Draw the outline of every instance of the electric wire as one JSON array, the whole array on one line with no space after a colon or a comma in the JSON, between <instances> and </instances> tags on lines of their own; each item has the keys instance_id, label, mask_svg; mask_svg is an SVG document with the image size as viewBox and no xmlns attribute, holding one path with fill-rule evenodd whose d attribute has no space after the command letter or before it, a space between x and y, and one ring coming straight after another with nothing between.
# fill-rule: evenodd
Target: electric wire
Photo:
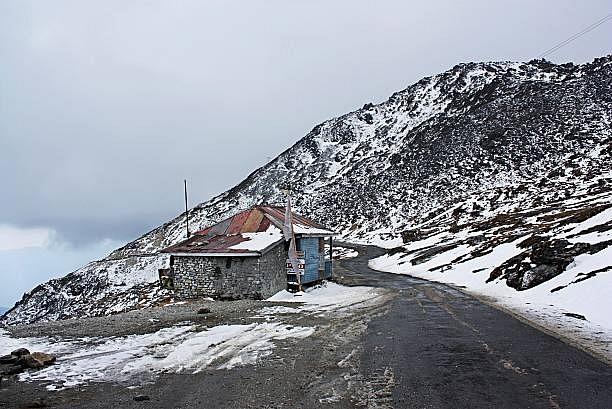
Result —
<instances>
[{"instance_id":1,"label":"electric wire","mask_svg":"<svg viewBox=\"0 0 612 409\"><path fill-rule=\"evenodd\" d=\"M565 40L545 51L536 57L538 58L543 58L555 52L561 48L577 39L582 36L593 30L604 23L612 18L612 12L604 17L597 21L593 23L579 32L571 36Z\"/></svg>"}]
</instances>

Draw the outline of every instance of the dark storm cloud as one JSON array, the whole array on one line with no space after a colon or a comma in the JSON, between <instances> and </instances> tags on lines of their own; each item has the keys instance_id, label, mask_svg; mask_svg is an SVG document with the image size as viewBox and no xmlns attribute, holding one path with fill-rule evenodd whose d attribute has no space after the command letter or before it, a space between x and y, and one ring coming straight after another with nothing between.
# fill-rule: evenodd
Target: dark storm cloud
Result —
<instances>
[{"instance_id":1,"label":"dark storm cloud","mask_svg":"<svg viewBox=\"0 0 612 409\"><path fill-rule=\"evenodd\" d=\"M41 226L56 230L59 236L78 244L106 238L129 240L177 214L182 207L182 178L189 178L193 201L203 201L226 189L295 142L317 123L372 101L377 102L426 75L438 73L461 61L530 59L610 12L608 0L587 2L567 1L458 1L426 2L385 1L372 3L363 1L129 2L0 1L0 223L24 227ZM548 57L553 60L583 62L610 52L611 22Z\"/></svg>"}]
</instances>

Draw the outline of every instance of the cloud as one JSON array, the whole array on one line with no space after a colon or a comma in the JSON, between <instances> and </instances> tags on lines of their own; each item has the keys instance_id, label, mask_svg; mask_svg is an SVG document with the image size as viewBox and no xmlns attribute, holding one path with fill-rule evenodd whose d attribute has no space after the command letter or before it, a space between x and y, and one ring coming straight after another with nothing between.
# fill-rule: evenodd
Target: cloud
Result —
<instances>
[{"instance_id":1,"label":"cloud","mask_svg":"<svg viewBox=\"0 0 612 409\"><path fill-rule=\"evenodd\" d=\"M51 243L55 234L53 230L42 228L22 228L5 225L0 225L0 251L17 250L29 248L45 248Z\"/></svg>"},{"instance_id":2,"label":"cloud","mask_svg":"<svg viewBox=\"0 0 612 409\"><path fill-rule=\"evenodd\" d=\"M106 239L84 246L76 247L66 242L57 242L55 238L51 238L50 244L46 247L25 247L18 249L8 249L0 251L0 278L4 284L0 288L0 307L11 307L21 296L25 292L30 290L37 285L50 279L60 277L85 265L90 261L103 258L112 250L125 243ZM36 244L36 240L31 240L28 244Z\"/></svg>"}]
</instances>

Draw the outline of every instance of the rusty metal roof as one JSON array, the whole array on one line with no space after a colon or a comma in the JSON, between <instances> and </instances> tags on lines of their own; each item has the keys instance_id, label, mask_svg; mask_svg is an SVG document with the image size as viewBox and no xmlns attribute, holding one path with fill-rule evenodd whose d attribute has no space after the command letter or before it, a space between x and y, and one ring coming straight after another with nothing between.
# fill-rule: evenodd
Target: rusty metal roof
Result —
<instances>
[{"instance_id":1,"label":"rusty metal roof","mask_svg":"<svg viewBox=\"0 0 612 409\"><path fill-rule=\"evenodd\" d=\"M274 206L257 206L246 210L195 233L191 238L162 250L163 253L182 254L231 255L252 256L259 255L275 245L282 240L282 227L284 223L285 208ZM305 217L292 213L295 235L331 236L335 234L321 225Z\"/></svg>"}]
</instances>

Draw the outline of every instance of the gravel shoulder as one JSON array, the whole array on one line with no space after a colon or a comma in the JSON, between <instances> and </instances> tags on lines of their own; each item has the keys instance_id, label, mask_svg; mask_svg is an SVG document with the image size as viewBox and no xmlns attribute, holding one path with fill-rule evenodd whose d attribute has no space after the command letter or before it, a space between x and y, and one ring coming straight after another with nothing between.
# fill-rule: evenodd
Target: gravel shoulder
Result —
<instances>
[{"instance_id":1,"label":"gravel shoulder","mask_svg":"<svg viewBox=\"0 0 612 409\"><path fill-rule=\"evenodd\" d=\"M15 408L37 407L70 408L140 408L144 406L159 408L192 408L203 407L226 408L310 408L314 407L351 408L358 406L363 399L363 379L359 373L359 353L361 341L370 319L383 313L387 302L393 297L393 292L379 288L377 297L371 301L333 311L315 311L297 314L277 314L271 319L288 325L317 328L308 338L277 340L271 355L258 360L255 364L235 367L228 370L209 369L196 373L163 373L153 381L145 380L135 388L119 382L92 383L58 391L47 391L43 382L18 382L15 377L5 377L0 387L0 407ZM163 328L189 323L202 328L228 324L252 324L270 319L257 314L263 307L282 306L296 307L295 303L244 300L219 302L198 300L118 314L113 316L66 320L8 328L13 337L60 337L65 338L104 337L151 333ZM198 314L204 308L211 312Z\"/></svg>"}]
</instances>

